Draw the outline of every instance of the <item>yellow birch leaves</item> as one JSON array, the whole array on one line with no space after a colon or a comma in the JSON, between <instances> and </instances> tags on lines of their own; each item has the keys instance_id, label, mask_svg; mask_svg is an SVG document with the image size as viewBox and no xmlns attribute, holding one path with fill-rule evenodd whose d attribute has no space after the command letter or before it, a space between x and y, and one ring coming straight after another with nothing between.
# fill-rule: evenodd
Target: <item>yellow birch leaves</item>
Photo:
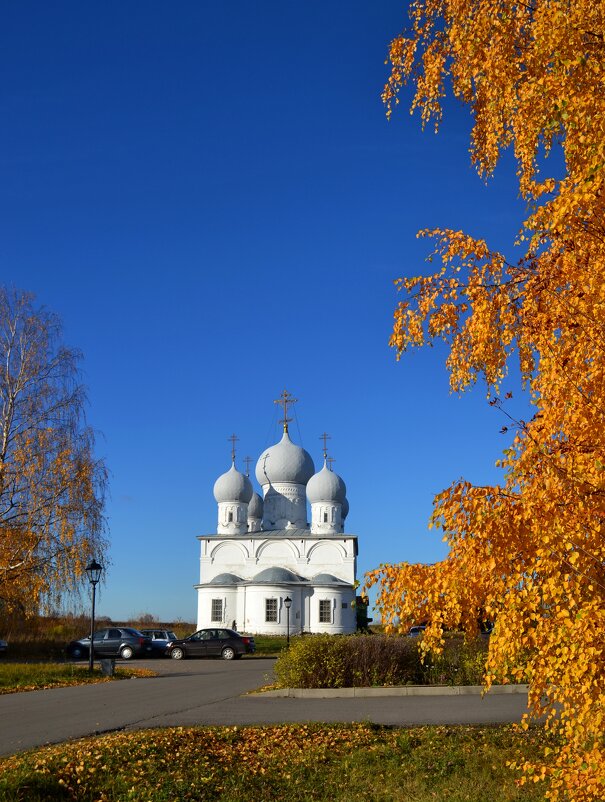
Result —
<instances>
[{"instance_id":1,"label":"yellow birch leaves","mask_svg":"<svg viewBox=\"0 0 605 802\"><path fill-rule=\"evenodd\" d=\"M469 105L473 116L471 157L481 175L491 174L503 149L512 146L517 160L519 189L530 210L519 240L526 243L524 258L513 264L482 241L456 231L433 231L440 268L431 276L398 279L403 298L396 310L391 344L399 354L439 337L449 344L448 366L453 390L462 391L482 377L496 405L506 404L499 396L510 358L516 358L535 410L532 420L507 425L515 436L501 461L503 484L476 488L461 480L435 499L433 522L442 529L450 548L448 558L436 566L384 566L368 575L368 585L380 583L378 602L387 625L404 627L414 620L429 619L425 648L438 648L445 628L463 627L472 634L480 617L494 619L486 681L528 681L533 714L548 713L549 726L560 729L564 745L538 766L525 765L526 776L546 781L548 798L596 802L605 798L605 277L605 4L591 0L518 2L507 0L419 0L410 6L411 29L390 45L391 74L383 94L389 116L405 83L413 84L412 109L419 108L423 123L440 120L440 100L448 90ZM564 173L548 175L548 154L554 146L562 152Z\"/></svg>"}]
</instances>

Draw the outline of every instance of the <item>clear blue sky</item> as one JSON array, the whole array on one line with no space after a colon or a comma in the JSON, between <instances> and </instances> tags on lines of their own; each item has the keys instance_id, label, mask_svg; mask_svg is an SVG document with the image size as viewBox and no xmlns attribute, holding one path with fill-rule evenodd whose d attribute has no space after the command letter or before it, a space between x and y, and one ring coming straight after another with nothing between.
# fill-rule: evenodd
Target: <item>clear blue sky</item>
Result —
<instances>
[{"instance_id":1,"label":"clear blue sky","mask_svg":"<svg viewBox=\"0 0 605 802\"><path fill-rule=\"evenodd\" d=\"M274 401L285 386L299 399L293 434L321 467L320 433L329 431L335 470L346 480L351 509L346 530L359 536L359 573L393 560L433 562L445 555L439 533L427 531L433 496L461 475L480 484L498 479L494 463L509 442L499 431L506 420L486 403L484 386L462 397L450 395L441 347L410 354L398 364L388 345L397 276L423 271L430 244L414 237L421 227L461 228L509 251L524 211L516 192L513 161L507 159L487 186L475 174L468 155L469 112L449 102L440 135L425 131L403 106L388 124L380 99L388 41L404 26L405 5L398 1L304 2L64 2L4 3L0 20L0 252L2 281L31 291L64 320L66 342L83 350L90 423L99 431L98 446L112 473L108 509L112 562L100 595L99 612L117 619L148 611L162 619L194 620L199 566L198 535L217 529L212 483L229 465L230 433L239 435L239 455L255 457L279 437Z\"/></svg>"}]
</instances>

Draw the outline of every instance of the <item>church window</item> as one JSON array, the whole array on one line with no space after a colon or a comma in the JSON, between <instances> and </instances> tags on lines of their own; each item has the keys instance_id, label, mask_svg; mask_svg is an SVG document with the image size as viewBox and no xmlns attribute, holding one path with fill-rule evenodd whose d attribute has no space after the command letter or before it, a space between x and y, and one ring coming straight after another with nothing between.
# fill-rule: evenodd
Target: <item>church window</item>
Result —
<instances>
[{"instance_id":1,"label":"church window","mask_svg":"<svg viewBox=\"0 0 605 802\"><path fill-rule=\"evenodd\" d=\"M231 511L229 512L228 513L228 522L233 522L233 512Z\"/></svg>"},{"instance_id":2,"label":"church window","mask_svg":"<svg viewBox=\"0 0 605 802\"><path fill-rule=\"evenodd\" d=\"M319 623L331 623L331 609L332 607L331 600L323 599L319 601Z\"/></svg>"},{"instance_id":3,"label":"church window","mask_svg":"<svg viewBox=\"0 0 605 802\"><path fill-rule=\"evenodd\" d=\"M277 598L266 598L265 601L265 622L278 622L278 602Z\"/></svg>"},{"instance_id":4,"label":"church window","mask_svg":"<svg viewBox=\"0 0 605 802\"><path fill-rule=\"evenodd\" d=\"M211 622L221 622L223 618L223 599L211 599Z\"/></svg>"},{"instance_id":5,"label":"church window","mask_svg":"<svg viewBox=\"0 0 605 802\"><path fill-rule=\"evenodd\" d=\"M323 517L323 522L326 523L328 522L328 513L325 511L324 510Z\"/></svg>"}]
</instances>

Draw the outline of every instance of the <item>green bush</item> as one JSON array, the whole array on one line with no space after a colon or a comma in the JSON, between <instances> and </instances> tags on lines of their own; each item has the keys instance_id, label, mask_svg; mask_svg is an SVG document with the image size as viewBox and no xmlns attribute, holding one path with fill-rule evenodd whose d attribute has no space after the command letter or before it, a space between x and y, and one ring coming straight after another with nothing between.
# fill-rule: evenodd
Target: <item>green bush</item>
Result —
<instances>
[{"instance_id":1,"label":"green bush","mask_svg":"<svg viewBox=\"0 0 605 802\"><path fill-rule=\"evenodd\" d=\"M293 639L289 650L281 653L275 665L275 671L279 684L283 687L308 687L331 688L394 685L421 682L421 668L418 650L418 643L415 639L372 635L335 636L329 635L314 635Z\"/></svg>"},{"instance_id":2,"label":"green bush","mask_svg":"<svg viewBox=\"0 0 605 802\"><path fill-rule=\"evenodd\" d=\"M488 643L481 639L465 642L461 636L448 636L442 655L429 655L423 664L418 639L399 636L369 635L335 636L331 635L312 635L292 639L290 649L281 653L276 662L275 673L280 687L318 688L369 687L412 684L433 685L458 685L481 684Z\"/></svg>"},{"instance_id":3,"label":"green bush","mask_svg":"<svg viewBox=\"0 0 605 802\"><path fill-rule=\"evenodd\" d=\"M423 667L424 671L424 684L433 685L482 685L487 653L487 639L481 638L467 642L460 636L451 636L446 638L443 651L437 655L429 655Z\"/></svg>"}]
</instances>

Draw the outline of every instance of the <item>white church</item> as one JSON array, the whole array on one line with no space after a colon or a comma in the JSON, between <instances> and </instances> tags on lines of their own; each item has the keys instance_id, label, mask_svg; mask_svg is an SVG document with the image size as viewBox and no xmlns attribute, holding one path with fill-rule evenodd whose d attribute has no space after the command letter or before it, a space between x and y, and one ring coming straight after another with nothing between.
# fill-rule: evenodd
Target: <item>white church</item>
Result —
<instances>
[{"instance_id":1,"label":"white church","mask_svg":"<svg viewBox=\"0 0 605 802\"><path fill-rule=\"evenodd\" d=\"M197 628L223 626L254 634L351 633L356 629L355 601L357 536L344 533L344 523L349 509L345 483L330 467L324 434L324 465L317 473L310 454L289 439L287 411L296 400L285 390L278 401L284 408L283 435L280 441L263 452L258 460L255 474L263 496L255 492L249 477L235 468L235 435L232 439L232 467L215 481L214 494L218 507L217 533L197 537L201 544L200 583L195 586L198 594ZM308 524L307 501L312 515Z\"/></svg>"}]
</instances>

